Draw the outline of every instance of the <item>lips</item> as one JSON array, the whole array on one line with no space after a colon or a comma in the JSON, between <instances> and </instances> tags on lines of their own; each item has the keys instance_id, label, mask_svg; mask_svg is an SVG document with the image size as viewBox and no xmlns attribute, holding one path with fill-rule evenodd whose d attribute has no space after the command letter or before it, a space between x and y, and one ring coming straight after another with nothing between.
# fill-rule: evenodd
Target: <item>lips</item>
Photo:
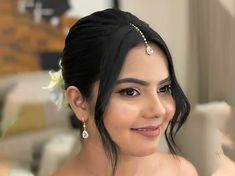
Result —
<instances>
[{"instance_id":1,"label":"lips","mask_svg":"<svg viewBox=\"0 0 235 176\"><path fill-rule=\"evenodd\" d=\"M142 135L146 137L156 137L160 135L160 125L156 126L149 126L137 128L131 128L132 131Z\"/></svg>"}]
</instances>

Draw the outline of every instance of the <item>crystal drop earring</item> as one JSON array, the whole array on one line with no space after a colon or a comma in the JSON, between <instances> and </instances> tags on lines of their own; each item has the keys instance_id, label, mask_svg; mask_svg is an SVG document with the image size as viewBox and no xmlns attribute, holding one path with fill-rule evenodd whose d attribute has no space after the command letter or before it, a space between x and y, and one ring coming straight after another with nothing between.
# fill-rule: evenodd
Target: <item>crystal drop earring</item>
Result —
<instances>
[{"instance_id":1,"label":"crystal drop earring","mask_svg":"<svg viewBox=\"0 0 235 176\"><path fill-rule=\"evenodd\" d=\"M83 128L82 135L83 139L87 139L89 135L86 129L86 126L84 118L83 121Z\"/></svg>"}]
</instances>

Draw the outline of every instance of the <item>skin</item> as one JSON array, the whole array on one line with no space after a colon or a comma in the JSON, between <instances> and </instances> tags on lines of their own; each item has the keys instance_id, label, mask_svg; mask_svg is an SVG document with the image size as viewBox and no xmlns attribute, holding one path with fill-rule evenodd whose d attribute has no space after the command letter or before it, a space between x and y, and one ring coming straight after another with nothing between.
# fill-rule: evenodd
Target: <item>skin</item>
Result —
<instances>
[{"instance_id":1,"label":"skin","mask_svg":"<svg viewBox=\"0 0 235 176\"><path fill-rule=\"evenodd\" d=\"M10 170L11 166L11 163L8 161L0 159L0 174L1 176L5 176L9 175Z\"/></svg>"},{"instance_id":2,"label":"skin","mask_svg":"<svg viewBox=\"0 0 235 176\"><path fill-rule=\"evenodd\" d=\"M221 154L220 153L218 166L212 175L213 176L231 176L235 175L235 162L230 159L230 158L223 154Z\"/></svg>"},{"instance_id":3,"label":"skin","mask_svg":"<svg viewBox=\"0 0 235 176\"><path fill-rule=\"evenodd\" d=\"M130 50L127 55L122 69L112 94L108 105L104 114L104 124L114 142L119 146L118 152L119 156L116 175L119 176L142 176L146 175L183 176L197 176L195 168L187 161L181 157L163 153L156 149L159 143L160 137L164 135L164 132L175 111L175 104L170 92L170 84L168 66L165 56L157 46L150 44L154 51L153 55L147 55L145 51L146 45L140 45ZM89 138L84 140L81 152L73 159L68 162L53 175L56 176L72 175L95 176L110 176L111 170L110 162L106 156L102 146L100 137L94 121L94 110L99 84L97 81L94 86L92 100L88 102L83 98L80 92L77 88L72 86L67 89L67 94L69 102L72 108L79 120L85 121L87 130L89 133ZM159 135L152 137L145 136L131 129L146 127L147 126L159 126L160 131Z\"/></svg>"}]
</instances>

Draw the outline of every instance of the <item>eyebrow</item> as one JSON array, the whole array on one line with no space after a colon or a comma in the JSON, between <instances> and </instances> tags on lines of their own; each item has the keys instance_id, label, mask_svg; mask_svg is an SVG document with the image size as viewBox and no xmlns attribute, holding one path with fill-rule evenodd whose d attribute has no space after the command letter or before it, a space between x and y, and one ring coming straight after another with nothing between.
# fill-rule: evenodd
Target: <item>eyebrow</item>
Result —
<instances>
[{"instance_id":1,"label":"eyebrow","mask_svg":"<svg viewBox=\"0 0 235 176\"><path fill-rule=\"evenodd\" d=\"M164 79L159 82L159 85L161 85L165 83L170 83L171 81L171 77L169 75L168 77Z\"/></svg>"},{"instance_id":2,"label":"eyebrow","mask_svg":"<svg viewBox=\"0 0 235 176\"><path fill-rule=\"evenodd\" d=\"M139 79L133 78L124 78L119 80L118 81L117 79L116 84L127 83L133 83L145 86L149 85L149 83L145 81ZM162 80L157 84L160 85L161 85L168 82L171 82L171 79L169 75L168 77Z\"/></svg>"}]
</instances>

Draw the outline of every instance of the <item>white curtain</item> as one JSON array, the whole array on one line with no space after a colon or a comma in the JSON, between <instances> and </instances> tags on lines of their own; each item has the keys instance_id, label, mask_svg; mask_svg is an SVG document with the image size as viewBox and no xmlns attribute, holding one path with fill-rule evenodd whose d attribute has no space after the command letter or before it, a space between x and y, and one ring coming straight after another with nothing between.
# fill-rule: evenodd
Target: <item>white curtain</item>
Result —
<instances>
[{"instance_id":1,"label":"white curtain","mask_svg":"<svg viewBox=\"0 0 235 176\"><path fill-rule=\"evenodd\" d=\"M194 17L195 23L191 23L196 30L197 39L198 47L197 45L198 54L197 52L198 60L198 78L199 102L204 102L222 100L227 100L231 104L232 102L235 107L235 0L200 0L192 2L191 10L193 8Z\"/></svg>"}]
</instances>

